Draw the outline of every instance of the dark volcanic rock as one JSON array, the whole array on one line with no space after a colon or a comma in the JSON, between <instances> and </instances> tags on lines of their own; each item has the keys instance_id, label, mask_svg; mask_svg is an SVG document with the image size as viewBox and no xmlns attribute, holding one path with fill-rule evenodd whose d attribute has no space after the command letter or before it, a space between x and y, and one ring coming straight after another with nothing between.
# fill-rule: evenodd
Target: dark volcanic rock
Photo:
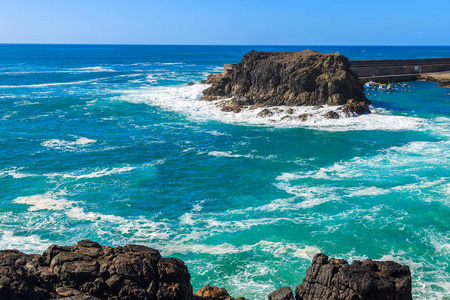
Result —
<instances>
[{"instance_id":1,"label":"dark volcanic rock","mask_svg":"<svg viewBox=\"0 0 450 300\"><path fill-rule=\"evenodd\" d=\"M283 287L274 291L268 295L268 300L294 300L294 298L292 290L290 287Z\"/></svg>"},{"instance_id":2,"label":"dark volcanic rock","mask_svg":"<svg viewBox=\"0 0 450 300\"><path fill-rule=\"evenodd\" d=\"M63 298L70 300L213 300L246 300L242 297L233 298L225 289L207 285L193 295L188 269L184 262L176 258L162 258L159 251L144 246L128 245L121 247L102 246L95 242L84 240L72 246L66 247L52 245L41 255L34 254L28 255L16 250L0 250L0 299L23 300L46 300ZM352 265L341 259L329 259L326 255L316 254L302 284L296 287L295 300L335 299L337 300L370 299L411 300L411 275L408 267L392 262L381 262L369 260L354 261ZM287 286L268 294L269 300L294 300L292 290Z\"/></svg>"},{"instance_id":3,"label":"dark volcanic rock","mask_svg":"<svg viewBox=\"0 0 450 300\"><path fill-rule=\"evenodd\" d=\"M355 261L350 266L345 260L332 258L328 261L328 256L319 253L315 255L302 284L297 286L295 292L297 300L330 299L340 300L361 299L373 300L371 299L407 300L412 299L411 290L411 274L408 266L403 266L397 263L389 261L384 262L374 261L367 259L363 261Z\"/></svg>"},{"instance_id":4,"label":"dark volcanic rock","mask_svg":"<svg viewBox=\"0 0 450 300\"><path fill-rule=\"evenodd\" d=\"M144 246L134 245L127 245L123 247L116 247L102 246L86 239L71 247L50 246L42 255L27 255L17 251L5 250L0 252L0 299L33 299L40 300L57 298L80 299L127 299L131 300L146 299L152 299L156 300L171 299L190 300L192 296L192 287L190 283L190 275L186 266L181 260L174 258L161 258L159 251Z\"/></svg>"},{"instance_id":5,"label":"dark volcanic rock","mask_svg":"<svg viewBox=\"0 0 450 300\"><path fill-rule=\"evenodd\" d=\"M227 98L232 98L232 101L244 101L251 105L260 103L269 106L308 106L331 105L346 105L344 112L360 114L370 112L369 108L370 102L365 96L363 86L359 83L356 75L351 71L348 59L344 56L336 53L324 54L309 50L298 52L269 52L253 51L244 55L241 62L232 67L228 67L223 73L209 76L207 82L212 85L207 89L203 91L204 95L203 100L215 100Z\"/></svg>"}]
</instances>

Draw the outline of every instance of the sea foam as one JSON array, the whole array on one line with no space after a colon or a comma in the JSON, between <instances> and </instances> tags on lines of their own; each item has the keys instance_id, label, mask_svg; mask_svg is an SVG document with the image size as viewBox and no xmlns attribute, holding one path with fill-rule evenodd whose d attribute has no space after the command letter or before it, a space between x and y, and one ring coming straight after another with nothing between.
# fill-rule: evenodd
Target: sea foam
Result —
<instances>
[{"instance_id":1,"label":"sea foam","mask_svg":"<svg viewBox=\"0 0 450 300\"><path fill-rule=\"evenodd\" d=\"M53 139L42 142L41 145L45 147L50 148L61 150L73 150L79 147L84 147L88 145L96 142L96 140L87 138L85 137L76 137L76 141L69 141L57 139Z\"/></svg>"},{"instance_id":2,"label":"sea foam","mask_svg":"<svg viewBox=\"0 0 450 300\"><path fill-rule=\"evenodd\" d=\"M146 88L122 96L123 100L133 103L144 103L179 113L187 117L200 120L214 120L226 123L260 126L291 127L304 127L318 130L335 131L370 130L419 130L427 123L422 118L394 115L389 111L379 108L372 108L372 113L355 117L348 117L344 112L339 112L341 118L332 120L324 117L327 112L336 110L339 106L305 107L281 107L271 108L272 115L268 117L262 117L258 114L266 108L251 107L244 109L239 113L229 112L223 112L218 105L219 101L198 101L203 96L202 92L210 85L200 84L192 86L177 86ZM298 117L305 114L309 116L304 122Z\"/></svg>"}]
</instances>

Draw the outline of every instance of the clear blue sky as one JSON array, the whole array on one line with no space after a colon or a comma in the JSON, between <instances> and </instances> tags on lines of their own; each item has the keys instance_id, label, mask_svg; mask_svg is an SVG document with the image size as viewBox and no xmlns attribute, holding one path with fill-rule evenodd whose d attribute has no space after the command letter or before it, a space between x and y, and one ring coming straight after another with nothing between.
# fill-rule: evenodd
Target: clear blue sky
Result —
<instances>
[{"instance_id":1,"label":"clear blue sky","mask_svg":"<svg viewBox=\"0 0 450 300\"><path fill-rule=\"evenodd\" d=\"M268 1L262 0L205 0L168 0L164 1L142 0L0 0L0 43L44 43L107 44L167 44L296 45L450 45L450 0L375 0L371 1L365 0L317 0L313 1L291 0Z\"/></svg>"}]
</instances>

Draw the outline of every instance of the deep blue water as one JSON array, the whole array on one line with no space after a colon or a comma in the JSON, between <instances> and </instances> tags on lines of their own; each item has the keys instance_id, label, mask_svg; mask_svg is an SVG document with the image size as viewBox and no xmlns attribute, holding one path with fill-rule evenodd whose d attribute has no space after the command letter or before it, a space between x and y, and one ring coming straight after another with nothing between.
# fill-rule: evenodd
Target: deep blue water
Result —
<instances>
[{"instance_id":1,"label":"deep blue water","mask_svg":"<svg viewBox=\"0 0 450 300\"><path fill-rule=\"evenodd\" d=\"M222 72L222 63L235 63L249 50L294 51L306 49L341 53L352 59L384 59L450 57L450 47L248 46L126 46L104 45L0 45L0 248L15 248L30 253L42 252L52 243L68 245L86 237L107 245L141 243L158 249L166 256L175 256L187 261L195 291L207 283L227 288L233 296L260 299L276 288L300 284L313 255L318 252L349 260L367 258L393 260L409 265L413 274L413 292L416 299L449 299L450 295L450 207L449 150L450 90L428 82L405 82L398 93L366 92L373 104L373 114L330 121L321 117L321 111L306 122L285 119L283 110L269 119L257 117L258 110L249 110L239 114L221 112L213 104L198 101L206 85L184 86L191 81L199 82L211 73ZM295 113L314 112L313 108L296 108Z\"/></svg>"}]
</instances>

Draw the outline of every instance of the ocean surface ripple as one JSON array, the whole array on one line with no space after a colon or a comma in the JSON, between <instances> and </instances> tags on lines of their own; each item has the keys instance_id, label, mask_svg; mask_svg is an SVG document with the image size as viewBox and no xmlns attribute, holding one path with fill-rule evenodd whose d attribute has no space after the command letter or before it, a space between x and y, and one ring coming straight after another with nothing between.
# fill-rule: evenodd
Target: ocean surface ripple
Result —
<instances>
[{"instance_id":1,"label":"ocean surface ripple","mask_svg":"<svg viewBox=\"0 0 450 300\"><path fill-rule=\"evenodd\" d=\"M224 287L233 295L260 300L277 287L300 284L314 254L318 252L348 260L369 258L396 261L410 266L413 276L413 295L415 299L441 299L450 296L450 180L449 171L450 143L450 93L436 84L427 82L406 82L400 92L390 94L367 90L367 97L373 102L373 113L356 118L326 119L320 116L330 108L294 108L294 114L317 113L306 122L288 120L282 110L270 118L259 118L257 109L236 114L222 112L213 103L198 101L207 85L185 86L190 81L198 82L211 73L221 72L223 63L236 62L249 50L294 51L310 48L325 52L339 51L352 59L439 57L449 53L450 47L355 47L145 46L0 45L0 220L0 249L13 248L30 253L41 252L54 243L68 245L87 238L112 246L136 242L158 249L166 256L175 256L187 261L195 291L207 283Z\"/></svg>"}]
</instances>

